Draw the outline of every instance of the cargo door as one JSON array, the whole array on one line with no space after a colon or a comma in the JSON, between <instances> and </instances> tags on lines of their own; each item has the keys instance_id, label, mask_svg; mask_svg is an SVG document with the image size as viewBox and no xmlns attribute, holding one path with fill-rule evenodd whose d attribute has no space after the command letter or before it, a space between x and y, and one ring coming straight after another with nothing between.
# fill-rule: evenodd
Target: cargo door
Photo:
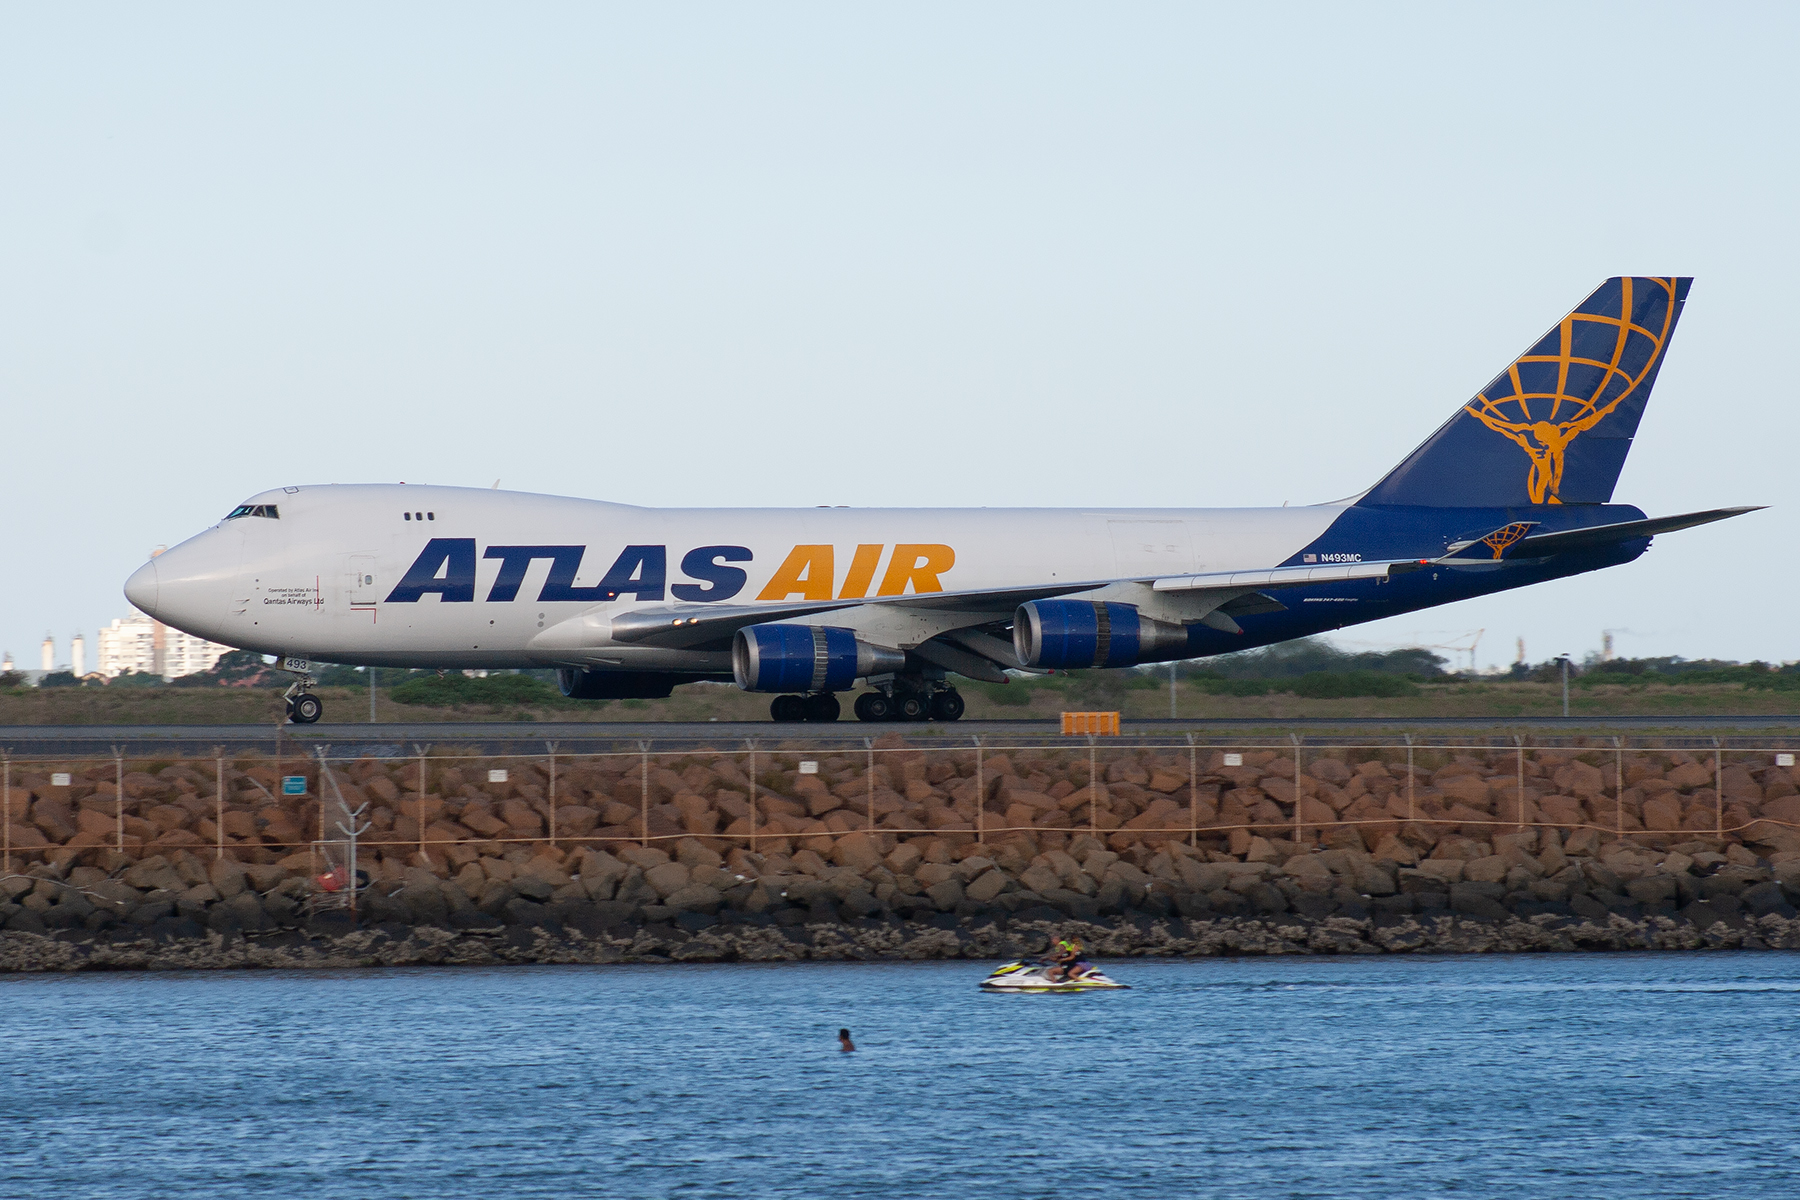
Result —
<instances>
[{"instance_id":1,"label":"cargo door","mask_svg":"<svg viewBox=\"0 0 1800 1200\"><path fill-rule=\"evenodd\" d=\"M377 568L378 555L370 554L349 555L346 561L345 591L350 609L374 611L378 599L379 576Z\"/></svg>"}]
</instances>

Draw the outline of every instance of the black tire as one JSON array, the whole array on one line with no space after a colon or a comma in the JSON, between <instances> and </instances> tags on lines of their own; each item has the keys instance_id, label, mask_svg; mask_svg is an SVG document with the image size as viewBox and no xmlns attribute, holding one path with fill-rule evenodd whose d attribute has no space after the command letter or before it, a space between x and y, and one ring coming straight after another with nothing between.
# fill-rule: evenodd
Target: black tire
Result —
<instances>
[{"instance_id":1,"label":"black tire","mask_svg":"<svg viewBox=\"0 0 1800 1200\"><path fill-rule=\"evenodd\" d=\"M803 702L804 719L809 722L827 723L837 721L841 714L841 706L836 696L830 693L822 693L807 696Z\"/></svg>"},{"instance_id":2,"label":"black tire","mask_svg":"<svg viewBox=\"0 0 1800 1200\"><path fill-rule=\"evenodd\" d=\"M322 716L323 706L318 697L309 693L301 693L293 698L289 703L290 718L293 723L304 724L316 723Z\"/></svg>"},{"instance_id":3,"label":"black tire","mask_svg":"<svg viewBox=\"0 0 1800 1200\"><path fill-rule=\"evenodd\" d=\"M929 718L930 704L928 698L918 693L903 693L896 697L895 719L905 721L923 721Z\"/></svg>"},{"instance_id":4,"label":"black tire","mask_svg":"<svg viewBox=\"0 0 1800 1200\"><path fill-rule=\"evenodd\" d=\"M777 696L771 703L770 710L771 720L780 723L793 723L803 721L805 717L802 697L794 695Z\"/></svg>"},{"instance_id":5,"label":"black tire","mask_svg":"<svg viewBox=\"0 0 1800 1200\"><path fill-rule=\"evenodd\" d=\"M959 720L965 711L965 702L956 690L945 690L937 693L932 697L930 709L931 719L944 722L953 722Z\"/></svg>"},{"instance_id":6,"label":"black tire","mask_svg":"<svg viewBox=\"0 0 1800 1200\"><path fill-rule=\"evenodd\" d=\"M879 722L889 720L892 715L892 704L887 696L879 692L867 692L857 697L853 707L854 714L860 722Z\"/></svg>"}]
</instances>

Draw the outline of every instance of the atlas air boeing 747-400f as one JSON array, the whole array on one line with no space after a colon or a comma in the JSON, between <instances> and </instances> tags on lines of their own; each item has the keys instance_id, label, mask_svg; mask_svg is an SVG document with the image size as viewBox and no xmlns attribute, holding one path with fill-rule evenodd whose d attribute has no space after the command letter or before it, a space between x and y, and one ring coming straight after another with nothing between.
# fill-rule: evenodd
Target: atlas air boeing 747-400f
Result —
<instances>
[{"instance_id":1,"label":"atlas air boeing 747-400f","mask_svg":"<svg viewBox=\"0 0 1800 1200\"><path fill-rule=\"evenodd\" d=\"M1656 518L1610 499L1689 290L1689 278L1609 278L1383 478L1357 497L1313 506L1252 509L666 509L490 490L401 484L285 487L252 496L209 529L150 560L125 583L127 599L153 617L196 636L274 656L298 678L287 697L292 721L316 722L323 707L309 689L311 662L440 669L556 668L564 695L579 698L657 698L688 681L732 681L745 690L772 693L775 721L835 721L841 693L866 683L853 708L860 720L956 720L964 709L951 675L1004 682L1008 671L1118 667L1228 653L1634 560L1655 536L1752 510L1728 508Z\"/></svg>"}]
</instances>

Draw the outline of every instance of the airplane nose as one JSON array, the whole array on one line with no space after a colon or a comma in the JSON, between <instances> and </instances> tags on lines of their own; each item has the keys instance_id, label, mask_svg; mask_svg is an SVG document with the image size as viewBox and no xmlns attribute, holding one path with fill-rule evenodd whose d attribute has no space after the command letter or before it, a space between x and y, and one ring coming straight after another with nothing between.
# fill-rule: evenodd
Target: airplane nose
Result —
<instances>
[{"instance_id":1,"label":"airplane nose","mask_svg":"<svg viewBox=\"0 0 1800 1200\"><path fill-rule=\"evenodd\" d=\"M129 577L124 586L124 592L130 603L150 616L156 616L159 597L159 583L155 559L142 566Z\"/></svg>"}]
</instances>

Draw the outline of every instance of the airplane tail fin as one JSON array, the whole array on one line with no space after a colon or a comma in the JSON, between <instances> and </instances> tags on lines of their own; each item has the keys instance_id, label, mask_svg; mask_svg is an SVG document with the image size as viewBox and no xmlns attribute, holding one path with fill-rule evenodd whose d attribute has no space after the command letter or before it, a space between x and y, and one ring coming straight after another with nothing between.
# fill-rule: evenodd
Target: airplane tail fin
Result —
<instances>
[{"instance_id":1,"label":"airplane tail fin","mask_svg":"<svg viewBox=\"0 0 1800 1200\"><path fill-rule=\"evenodd\" d=\"M1369 491L1359 504L1447 507L1505 507L1541 504L1609 502L1691 284L1690 277L1616 277L1608 279Z\"/></svg>"}]
</instances>

